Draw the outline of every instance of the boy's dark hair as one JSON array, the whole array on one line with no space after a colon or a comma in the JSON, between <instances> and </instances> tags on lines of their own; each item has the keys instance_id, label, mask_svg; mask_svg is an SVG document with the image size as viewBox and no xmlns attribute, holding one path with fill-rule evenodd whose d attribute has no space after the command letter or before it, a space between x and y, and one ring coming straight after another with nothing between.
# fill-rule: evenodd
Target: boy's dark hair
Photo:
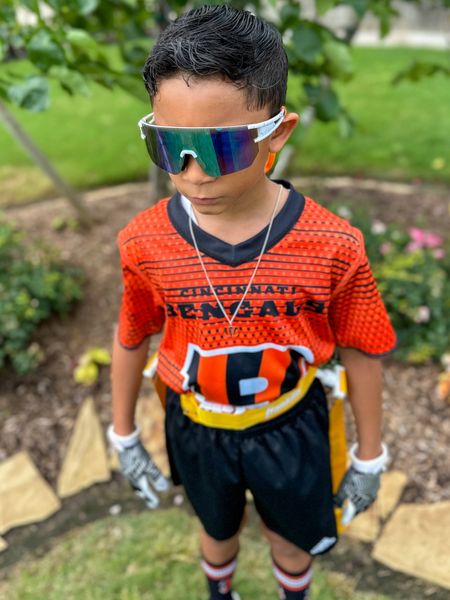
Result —
<instances>
[{"instance_id":1,"label":"boy's dark hair","mask_svg":"<svg viewBox=\"0 0 450 600\"><path fill-rule=\"evenodd\" d=\"M271 25L247 11L238 10L227 5L214 6L207 5L187 12L179 17L164 30L152 50L143 70L143 79L152 100L155 95L160 81L180 73L188 83L190 77L224 77L246 92L248 109L255 110L268 106L271 116L277 114L285 102L287 82L288 62L279 32Z\"/></svg>"}]
</instances>

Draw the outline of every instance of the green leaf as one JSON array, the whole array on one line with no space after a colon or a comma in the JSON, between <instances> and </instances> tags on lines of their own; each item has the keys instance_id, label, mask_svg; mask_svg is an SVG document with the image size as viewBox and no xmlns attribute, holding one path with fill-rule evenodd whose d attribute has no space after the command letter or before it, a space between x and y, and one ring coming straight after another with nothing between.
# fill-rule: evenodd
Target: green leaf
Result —
<instances>
[{"instance_id":1,"label":"green leaf","mask_svg":"<svg viewBox=\"0 0 450 600\"><path fill-rule=\"evenodd\" d=\"M9 100L8 91L7 85L4 83L0 81L0 98L4 99L5 100Z\"/></svg>"},{"instance_id":2,"label":"green leaf","mask_svg":"<svg viewBox=\"0 0 450 600\"><path fill-rule=\"evenodd\" d=\"M339 131L342 138L350 138L353 134L355 123L354 119L345 111L342 109L337 119Z\"/></svg>"},{"instance_id":3,"label":"green leaf","mask_svg":"<svg viewBox=\"0 0 450 600\"><path fill-rule=\"evenodd\" d=\"M0 6L0 23L13 26L16 24L16 15L15 10L11 2L11 0L7 1L6 7L5 5Z\"/></svg>"},{"instance_id":4,"label":"green leaf","mask_svg":"<svg viewBox=\"0 0 450 600\"><path fill-rule=\"evenodd\" d=\"M338 3L340 4L344 4L352 7L356 13L359 18L362 18L367 11L369 7L369 0L345 0L341 2Z\"/></svg>"},{"instance_id":5,"label":"green leaf","mask_svg":"<svg viewBox=\"0 0 450 600\"><path fill-rule=\"evenodd\" d=\"M98 4L98 0L75 0L73 3L78 6L78 12L83 15L87 15L91 13L97 8Z\"/></svg>"},{"instance_id":6,"label":"green leaf","mask_svg":"<svg viewBox=\"0 0 450 600\"><path fill-rule=\"evenodd\" d=\"M321 52L322 48L322 41L319 33L310 27L304 25L300 25L293 30L292 44L294 51L298 58L299 58L305 62L310 64L314 63Z\"/></svg>"},{"instance_id":7,"label":"green leaf","mask_svg":"<svg viewBox=\"0 0 450 600\"><path fill-rule=\"evenodd\" d=\"M317 118L320 120L325 122L337 119L341 112L341 107L336 93L330 87L314 86L309 84L305 84L304 87L306 93L311 103L315 107Z\"/></svg>"},{"instance_id":8,"label":"green leaf","mask_svg":"<svg viewBox=\"0 0 450 600\"><path fill-rule=\"evenodd\" d=\"M315 3L316 9L319 16L323 15L335 6L336 2L333 0L316 0Z\"/></svg>"},{"instance_id":9,"label":"green leaf","mask_svg":"<svg viewBox=\"0 0 450 600\"><path fill-rule=\"evenodd\" d=\"M145 62L148 55L148 48L133 42L130 43L126 43L121 46L120 50L124 63L138 66L139 72L142 70L142 66Z\"/></svg>"},{"instance_id":10,"label":"green leaf","mask_svg":"<svg viewBox=\"0 0 450 600\"><path fill-rule=\"evenodd\" d=\"M31 76L24 81L23 83L12 85L8 88L8 97L10 101L25 109L35 112L39 112L47 109L49 105L49 88L48 81L46 78L38 76Z\"/></svg>"},{"instance_id":11,"label":"green leaf","mask_svg":"<svg viewBox=\"0 0 450 600\"><path fill-rule=\"evenodd\" d=\"M123 74L117 74L116 77L116 81L119 86L125 91L131 95L144 102L149 102L149 97L144 85L141 77L134 77L129 75Z\"/></svg>"},{"instance_id":12,"label":"green leaf","mask_svg":"<svg viewBox=\"0 0 450 600\"><path fill-rule=\"evenodd\" d=\"M49 71L48 75L53 78L59 81L62 87L70 94L79 94L84 96L88 96L92 93L85 78L80 73L65 66L54 66Z\"/></svg>"},{"instance_id":13,"label":"green leaf","mask_svg":"<svg viewBox=\"0 0 450 600\"><path fill-rule=\"evenodd\" d=\"M60 64L65 62L65 56L63 51L59 44L55 41L47 30L41 29L31 38L27 45L28 57L32 63L40 69L44 71L48 70L53 64Z\"/></svg>"},{"instance_id":14,"label":"green leaf","mask_svg":"<svg viewBox=\"0 0 450 600\"><path fill-rule=\"evenodd\" d=\"M409 80L413 82L416 82L426 77L430 77L436 74L442 74L448 77L450 76L450 67L443 64L427 61L415 61L405 69L401 71L393 78L392 83L397 84L404 80Z\"/></svg>"},{"instance_id":15,"label":"green leaf","mask_svg":"<svg viewBox=\"0 0 450 600\"><path fill-rule=\"evenodd\" d=\"M394 9L390 0L372 0L370 4L370 8L375 16L379 19L381 37L385 37L389 33L390 27L391 18L399 15L399 13Z\"/></svg>"},{"instance_id":16,"label":"green leaf","mask_svg":"<svg viewBox=\"0 0 450 600\"><path fill-rule=\"evenodd\" d=\"M0 62L5 58L6 52L6 45L0 38Z\"/></svg>"},{"instance_id":17,"label":"green leaf","mask_svg":"<svg viewBox=\"0 0 450 600\"><path fill-rule=\"evenodd\" d=\"M321 95L318 103L316 106L316 111L317 116L320 120L327 121L337 119L339 115L341 110L339 100L335 92L331 89L326 89Z\"/></svg>"},{"instance_id":18,"label":"green leaf","mask_svg":"<svg viewBox=\"0 0 450 600\"><path fill-rule=\"evenodd\" d=\"M282 30L283 30L297 26L299 24L300 14L299 6L288 3L283 5L279 13L280 15L280 25Z\"/></svg>"},{"instance_id":19,"label":"green leaf","mask_svg":"<svg viewBox=\"0 0 450 600\"><path fill-rule=\"evenodd\" d=\"M72 28L67 31L66 38L74 50L79 54L84 54L93 59L97 58L100 52L100 48L96 40L87 32L81 29Z\"/></svg>"},{"instance_id":20,"label":"green leaf","mask_svg":"<svg viewBox=\"0 0 450 600\"><path fill-rule=\"evenodd\" d=\"M22 5L29 10L37 14L39 9L38 4L38 0L21 0L20 3Z\"/></svg>"},{"instance_id":21,"label":"green leaf","mask_svg":"<svg viewBox=\"0 0 450 600\"><path fill-rule=\"evenodd\" d=\"M76 15L81 15L86 16L93 12L98 6L98 0L48 0L45 2L59 13L72 13Z\"/></svg>"},{"instance_id":22,"label":"green leaf","mask_svg":"<svg viewBox=\"0 0 450 600\"><path fill-rule=\"evenodd\" d=\"M130 8L135 9L139 8L138 7L138 0L122 0L122 3Z\"/></svg>"},{"instance_id":23,"label":"green leaf","mask_svg":"<svg viewBox=\"0 0 450 600\"><path fill-rule=\"evenodd\" d=\"M336 77L344 79L348 79L354 74L353 63L350 48L344 43L333 40L329 40L323 44L323 52L330 64L331 68L331 74Z\"/></svg>"}]
</instances>

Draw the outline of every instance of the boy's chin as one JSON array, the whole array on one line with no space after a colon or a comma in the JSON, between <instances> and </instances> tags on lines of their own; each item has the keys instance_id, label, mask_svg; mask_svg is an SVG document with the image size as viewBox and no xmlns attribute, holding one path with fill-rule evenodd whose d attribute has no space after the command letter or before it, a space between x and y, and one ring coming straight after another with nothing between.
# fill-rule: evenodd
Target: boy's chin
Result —
<instances>
[{"instance_id":1,"label":"boy's chin","mask_svg":"<svg viewBox=\"0 0 450 600\"><path fill-rule=\"evenodd\" d=\"M204 215L218 215L226 210L226 206L223 202L219 203L209 204L198 204L195 202L191 202L193 207L197 213Z\"/></svg>"},{"instance_id":2,"label":"boy's chin","mask_svg":"<svg viewBox=\"0 0 450 600\"><path fill-rule=\"evenodd\" d=\"M213 207L217 206L221 204L220 198L214 197L195 197L189 196L188 198L193 206L197 209Z\"/></svg>"}]
</instances>

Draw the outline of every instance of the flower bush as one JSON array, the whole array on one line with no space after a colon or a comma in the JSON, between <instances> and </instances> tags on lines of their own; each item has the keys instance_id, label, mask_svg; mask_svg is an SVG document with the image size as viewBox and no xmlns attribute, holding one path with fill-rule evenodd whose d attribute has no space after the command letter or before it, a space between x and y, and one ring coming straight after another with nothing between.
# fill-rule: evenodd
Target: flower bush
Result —
<instances>
[{"instance_id":1,"label":"flower bush","mask_svg":"<svg viewBox=\"0 0 450 600\"><path fill-rule=\"evenodd\" d=\"M333 205L332 210L346 218L363 232L368 256L381 293L398 336L399 344L396 357L415 363L421 363L431 359L438 359L449 350L450 315L450 252L444 248L444 240L437 234L414 226L406 230L394 225L386 224L379 220L372 220L367 213L361 209L350 209L346 206Z\"/></svg>"},{"instance_id":2,"label":"flower bush","mask_svg":"<svg viewBox=\"0 0 450 600\"><path fill-rule=\"evenodd\" d=\"M74 301L81 298L81 271L74 267L63 264L53 250L47 248L42 244L27 245L24 241L24 234L14 225L8 222L0 214L0 369L10 363L17 372L25 373L33 369L43 357L39 344L30 340L40 322L52 314L66 314Z\"/></svg>"}]
</instances>

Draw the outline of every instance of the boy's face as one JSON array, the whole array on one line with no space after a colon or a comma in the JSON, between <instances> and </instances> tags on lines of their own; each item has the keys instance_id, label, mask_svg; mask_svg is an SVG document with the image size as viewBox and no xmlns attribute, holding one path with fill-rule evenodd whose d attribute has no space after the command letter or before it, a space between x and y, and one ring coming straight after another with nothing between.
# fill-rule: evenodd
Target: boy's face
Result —
<instances>
[{"instance_id":1,"label":"boy's face","mask_svg":"<svg viewBox=\"0 0 450 600\"><path fill-rule=\"evenodd\" d=\"M244 90L239 89L230 83L217 78L203 79L190 78L188 85L181 75L160 82L158 92L153 100L155 123L162 126L187 127L223 127L259 123L271 117L268 107L256 110L249 110ZM278 152L287 140L298 120L298 116L290 112L276 131L268 138L260 142L258 155L250 167L234 173L217 177L207 175L193 157L189 157L185 169L178 174L169 174L177 190L189 199L197 211L203 214L219 214L232 211L244 202L258 197L264 190L267 181L264 171L269 151Z\"/></svg>"}]
</instances>

